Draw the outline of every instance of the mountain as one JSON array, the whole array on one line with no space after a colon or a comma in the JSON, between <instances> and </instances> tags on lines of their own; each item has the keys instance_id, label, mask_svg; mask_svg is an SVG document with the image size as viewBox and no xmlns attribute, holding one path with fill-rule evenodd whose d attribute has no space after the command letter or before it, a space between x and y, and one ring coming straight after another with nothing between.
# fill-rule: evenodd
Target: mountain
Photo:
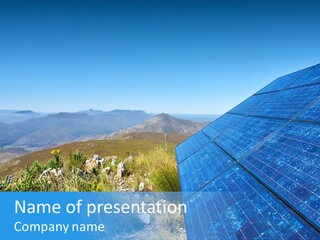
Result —
<instances>
[{"instance_id":1,"label":"mountain","mask_svg":"<svg viewBox=\"0 0 320 240\"><path fill-rule=\"evenodd\" d=\"M142 111L117 110L109 112L103 112L99 114L90 115L85 113L64 113L52 114L45 117L36 118L18 123L8 124L0 123L0 148L7 145L15 147L36 148L43 148L74 141L79 138L91 135L106 135L138 124L150 118L150 115Z\"/></svg>"},{"instance_id":2,"label":"mountain","mask_svg":"<svg viewBox=\"0 0 320 240\"><path fill-rule=\"evenodd\" d=\"M14 114L29 115L39 115L37 113L30 110L22 110L20 111L16 111L12 113Z\"/></svg>"},{"instance_id":3,"label":"mountain","mask_svg":"<svg viewBox=\"0 0 320 240\"><path fill-rule=\"evenodd\" d=\"M89 115L96 115L101 114L104 112L101 110L87 109L89 110L80 111L76 113L85 113Z\"/></svg>"},{"instance_id":4,"label":"mountain","mask_svg":"<svg viewBox=\"0 0 320 240\"><path fill-rule=\"evenodd\" d=\"M142 123L129 128L118 132L114 134L112 134L113 136L126 134L127 133L144 132L167 133L175 133L187 135L190 135L198 131L204 127L208 122L198 122L180 119L164 113L160 114L155 116L149 119ZM109 137L104 137L107 138Z\"/></svg>"},{"instance_id":5,"label":"mountain","mask_svg":"<svg viewBox=\"0 0 320 240\"><path fill-rule=\"evenodd\" d=\"M45 115L49 115L45 113L40 113L29 110L1 110L0 108L0 122L9 124L14 123L16 123L26 121L32 119L47 116Z\"/></svg>"}]
</instances>

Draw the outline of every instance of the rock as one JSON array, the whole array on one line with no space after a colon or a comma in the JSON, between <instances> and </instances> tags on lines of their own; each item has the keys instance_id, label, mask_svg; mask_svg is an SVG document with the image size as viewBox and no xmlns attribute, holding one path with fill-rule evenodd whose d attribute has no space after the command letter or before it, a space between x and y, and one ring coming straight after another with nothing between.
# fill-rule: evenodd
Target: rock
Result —
<instances>
[{"instance_id":1,"label":"rock","mask_svg":"<svg viewBox=\"0 0 320 240\"><path fill-rule=\"evenodd\" d=\"M63 172L62 169L58 169L57 174L58 176L62 175Z\"/></svg>"},{"instance_id":2,"label":"rock","mask_svg":"<svg viewBox=\"0 0 320 240\"><path fill-rule=\"evenodd\" d=\"M147 213L143 213L139 215L138 216L139 220L144 224L150 224L151 222L151 218L149 214Z\"/></svg>"},{"instance_id":3,"label":"rock","mask_svg":"<svg viewBox=\"0 0 320 240\"><path fill-rule=\"evenodd\" d=\"M96 161L92 159L88 159L87 161L86 159L85 168L88 173L91 173L94 167L95 169L96 165Z\"/></svg>"},{"instance_id":4,"label":"rock","mask_svg":"<svg viewBox=\"0 0 320 240\"><path fill-rule=\"evenodd\" d=\"M139 185L139 191L144 191L145 186L143 182L140 182Z\"/></svg>"},{"instance_id":5,"label":"rock","mask_svg":"<svg viewBox=\"0 0 320 240\"><path fill-rule=\"evenodd\" d=\"M124 174L126 170L124 162L120 162L118 165L117 170L117 177L119 178L123 177Z\"/></svg>"},{"instance_id":6,"label":"rock","mask_svg":"<svg viewBox=\"0 0 320 240\"><path fill-rule=\"evenodd\" d=\"M96 160L101 160L101 157L99 155L95 154L93 156L93 160L98 161Z\"/></svg>"}]
</instances>

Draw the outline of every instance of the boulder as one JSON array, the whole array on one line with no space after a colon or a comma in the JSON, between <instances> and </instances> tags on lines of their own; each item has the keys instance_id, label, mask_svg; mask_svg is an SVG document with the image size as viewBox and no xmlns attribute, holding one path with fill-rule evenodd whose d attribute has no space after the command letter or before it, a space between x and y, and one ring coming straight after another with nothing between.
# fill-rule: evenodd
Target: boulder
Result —
<instances>
[{"instance_id":1,"label":"boulder","mask_svg":"<svg viewBox=\"0 0 320 240\"><path fill-rule=\"evenodd\" d=\"M142 182L140 182L139 185L139 191L144 191L145 187L144 183Z\"/></svg>"},{"instance_id":2,"label":"boulder","mask_svg":"<svg viewBox=\"0 0 320 240\"><path fill-rule=\"evenodd\" d=\"M125 173L126 169L124 162L120 162L118 165L117 170L117 177L119 178L123 177L124 173Z\"/></svg>"}]
</instances>

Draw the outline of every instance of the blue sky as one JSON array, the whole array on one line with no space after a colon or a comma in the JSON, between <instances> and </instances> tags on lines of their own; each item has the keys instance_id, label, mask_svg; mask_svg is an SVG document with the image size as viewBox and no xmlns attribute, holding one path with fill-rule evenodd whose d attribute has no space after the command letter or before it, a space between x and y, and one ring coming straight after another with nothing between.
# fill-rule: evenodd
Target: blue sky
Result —
<instances>
[{"instance_id":1,"label":"blue sky","mask_svg":"<svg viewBox=\"0 0 320 240\"><path fill-rule=\"evenodd\" d=\"M30 1L0 0L0 78L1 84L0 109L29 109L46 112L75 111L91 108L104 110L121 109L140 109L154 113L164 112L171 113L217 114L225 112L279 76L316 64L320 62L320 1L141 1Z\"/></svg>"}]
</instances>

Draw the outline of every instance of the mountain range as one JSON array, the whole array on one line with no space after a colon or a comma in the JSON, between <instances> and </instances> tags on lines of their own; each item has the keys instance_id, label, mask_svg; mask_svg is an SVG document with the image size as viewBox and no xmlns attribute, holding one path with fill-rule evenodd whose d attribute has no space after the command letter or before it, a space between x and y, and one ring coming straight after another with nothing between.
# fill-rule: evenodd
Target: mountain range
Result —
<instances>
[{"instance_id":1,"label":"mountain range","mask_svg":"<svg viewBox=\"0 0 320 240\"><path fill-rule=\"evenodd\" d=\"M13 147L36 148L45 148L76 140L79 138L86 136L99 136L109 134L135 125L143 122L153 116L143 111L138 110L134 111L128 110L114 110L109 112L94 112L90 111L90 113L83 112L73 113L65 113L51 114L47 116L34 118L26 121L13 123L9 124L0 122L0 147L8 146Z\"/></svg>"}]
</instances>

